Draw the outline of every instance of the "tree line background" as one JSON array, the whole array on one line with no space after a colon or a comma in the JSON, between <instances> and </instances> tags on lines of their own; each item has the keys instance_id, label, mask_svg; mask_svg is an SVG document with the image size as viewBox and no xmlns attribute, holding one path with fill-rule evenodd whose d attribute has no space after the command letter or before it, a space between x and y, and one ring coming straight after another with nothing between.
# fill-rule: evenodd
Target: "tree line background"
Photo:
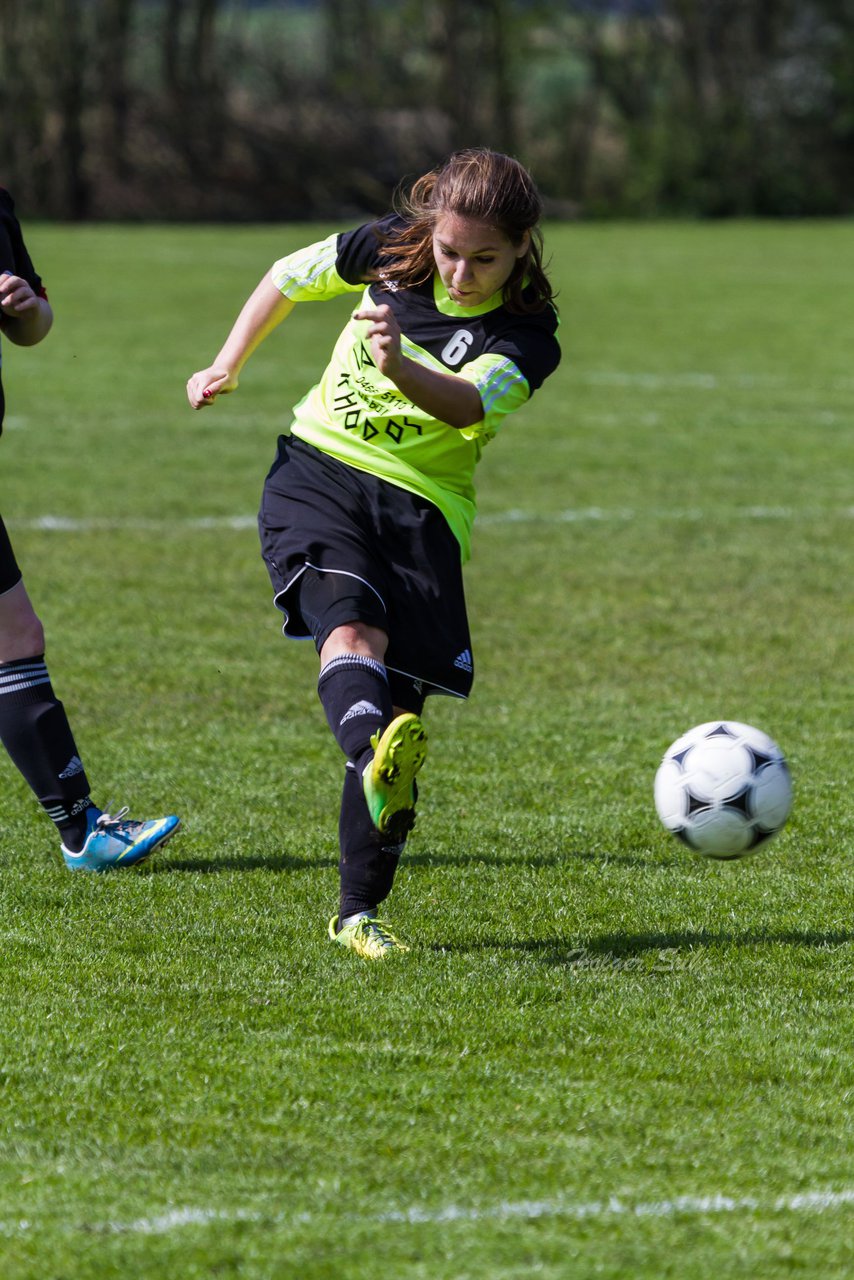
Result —
<instances>
[{"instance_id":1,"label":"tree line background","mask_svg":"<svg viewBox=\"0 0 854 1280\"><path fill-rule=\"evenodd\" d=\"M399 178L419 173L459 146L486 145L513 153L532 168L554 215L617 216L835 215L854 211L854 0L301 0L0 0L0 182L12 189L27 215L66 219L215 219L268 220L340 217L382 210Z\"/></svg>"}]
</instances>

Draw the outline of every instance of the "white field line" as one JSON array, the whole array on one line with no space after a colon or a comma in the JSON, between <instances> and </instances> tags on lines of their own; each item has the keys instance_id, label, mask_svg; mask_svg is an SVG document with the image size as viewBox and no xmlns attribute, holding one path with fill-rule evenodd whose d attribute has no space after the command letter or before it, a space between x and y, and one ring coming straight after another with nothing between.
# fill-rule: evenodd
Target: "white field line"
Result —
<instances>
[{"instance_id":1,"label":"white field line","mask_svg":"<svg viewBox=\"0 0 854 1280\"><path fill-rule=\"evenodd\" d=\"M477 527L529 524L549 525L630 522L637 520L669 521L764 520L788 521L836 518L854 519L854 505L832 508L796 508L788 506L751 505L724 510L707 511L701 508L653 508L649 509L588 507L546 512L516 508L500 512L478 515ZM258 519L252 515L219 516L167 519L127 518L77 518L49 515L5 520L11 530L57 533L75 533L139 531L167 535L183 532L256 529Z\"/></svg>"},{"instance_id":2,"label":"white field line","mask_svg":"<svg viewBox=\"0 0 854 1280\"><path fill-rule=\"evenodd\" d=\"M476 523L478 528L491 525L530 524L562 524L626 522L642 519L661 521L714 521L722 519L767 520L793 521L800 519L833 518L854 518L854 505L831 509L752 505L748 506L707 511L701 508L652 508L648 509L587 507L544 513L522 509L511 509L500 513L478 515Z\"/></svg>"},{"instance_id":3,"label":"white field line","mask_svg":"<svg viewBox=\"0 0 854 1280\"><path fill-rule=\"evenodd\" d=\"M614 1218L636 1219L718 1215L736 1213L820 1213L854 1204L854 1189L810 1191L764 1200L753 1196L732 1197L717 1193L706 1196L683 1196L657 1201L633 1202L613 1196L603 1200L579 1202L557 1200L502 1202L481 1207L450 1205L434 1210L412 1207L360 1218L380 1224L400 1223L405 1225L521 1221L549 1218L567 1218L578 1221ZM158 1215L124 1221L110 1221L63 1227L65 1231L84 1230L98 1234L163 1235L183 1227L246 1222L307 1226L327 1220L320 1214L304 1213L292 1215L251 1210L224 1210L187 1207L172 1209ZM14 1236L47 1228L53 1224L23 1219L15 1222L0 1222L0 1236Z\"/></svg>"},{"instance_id":4,"label":"white field line","mask_svg":"<svg viewBox=\"0 0 854 1280\"><path fill-rule=\"evenodd\" d=\"M567 1217L577 1220L585 1220L609 1217L627 1217L631 1218L691 1216L739 1212L822 1212L828 1209L854 1203L854 1189L838 1192L810 1192L764 1201L754 1197L730 1197L720 1194L701 1197L684 1196L662 1201L632 1203L614 1196L606 1200L583 1203L566 1203L558 1200L538 1201L504 1202L482 1209L461 1207L452 1205L436 1211L428 1211L415 1208L382 1215L379 1220L385 1222L426 1223L444 1223L456 1221L506 1220L515 1219L529 1220L546 1217Z\"/></svg>"},{"instance_id":5,"label":"white field line","mask_svg":"<svg viewBox=\"0 0 854 1280\"><path fill-rule=\"evenodd\" d=\"M68 533L82 533L112 531L140 531L169 534L179 531L232 530L256 529L258 517L247 515L175 519L123 518L74 518L47 514L38 517L6 520L7 526L13 530Z\"/></svg>"}]
</instances>

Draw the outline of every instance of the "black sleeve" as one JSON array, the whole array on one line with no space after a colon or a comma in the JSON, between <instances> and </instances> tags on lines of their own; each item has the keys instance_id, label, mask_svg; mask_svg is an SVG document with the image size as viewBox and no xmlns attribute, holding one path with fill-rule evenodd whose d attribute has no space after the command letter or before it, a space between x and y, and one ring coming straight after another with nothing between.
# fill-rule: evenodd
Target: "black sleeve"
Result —
<instances>
[{"instance_id":1,"label":"black sleeve","mask_svg":"<svg viewBox=\"0 0 854 1280\"><path fill-rule=\"evenodd\" d=\"M349 284L368 283L375 278L375 273L381 262L379 250L386 237L403 222L398 215L390 214L381 219L366 224L354 230L341 233L338 238L336 268L340 276Z\"/></svg>"},{"instance_id":2,"label":"black sleeve","mask_svg":"<svg viewBox=\"0 0 854 1280\"><path fill-rule=\"evenodd\" d=\"M26 280L38 295L46 297L41 278L35 270L25 245L21 228L15 213L12 198L5 189L0 188L0 272L9 272Z\"/></svg>"},{"instance_id":3,"label":"black sleeve","mask_svg":"<svg viewBox=\"0 0 854 1280\"><path fill-rule=\"evenodd\" d=\"M558 317L550 305L541 313L523 316L515 316L488 345L489 352L505 356L517 366L527 381L532 395L558 366L561 358L561 350L557 335Z\"/></svg>"}]
</instances>

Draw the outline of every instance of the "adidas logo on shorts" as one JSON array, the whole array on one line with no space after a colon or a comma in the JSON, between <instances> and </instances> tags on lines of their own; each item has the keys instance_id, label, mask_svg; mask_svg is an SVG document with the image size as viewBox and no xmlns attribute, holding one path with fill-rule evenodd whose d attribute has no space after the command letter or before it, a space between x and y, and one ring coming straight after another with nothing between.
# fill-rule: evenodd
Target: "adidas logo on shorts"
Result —
<instances>
[{"instance_id":1,"label":"adidas logo on shorts","mask_svg":"<svg viewBox=\"0 0 854 1280\"><path fill-rule=\"evenodd\" d=\"M459 654L453 663L454 667L471 673L473 669L472 655L470 650L466 649Z\"/></svg>"}]
</instances>

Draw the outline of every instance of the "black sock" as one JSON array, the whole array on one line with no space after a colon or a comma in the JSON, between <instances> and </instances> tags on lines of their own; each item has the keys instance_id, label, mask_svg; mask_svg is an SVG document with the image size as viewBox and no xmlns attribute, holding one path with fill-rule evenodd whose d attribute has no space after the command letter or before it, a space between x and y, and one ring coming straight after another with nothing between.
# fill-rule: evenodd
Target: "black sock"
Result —
<instances>
[{"instance_id":1,"label":"black sock","mask_svg":"<svg viewBox=\"0 0 854 1280\"><path fill-rule=\"evenodd\" d=\"M347 764L342 794L339 827L340 859L339 863L340 883L339 924L349 917L365 911L375 915L378 905L390 894L397 867L405 842L393 845L375 829L364 798L360 772L351 762Z\"/></svg>"},{"instance_id":2,"label":"black sock","mask_svg":"<svg viewBox=\"0 0 854 1280\"><path fill-rule=\"evenodd\" d=\"M43 655L0 664L0 740L45 811L58 828L67 847L74 848L68 841L77 841L85 830L85 812L91 805L89 784L62 704L54 695Z\"/></svg>"},{"instance_id":3,"label":"black sock","mask_svg":"<svg viewBox=\"0 0 854 1280\"><path fill-rule=\"evenodd\" d=\"M370 738L378 730L382 731L393 719L394 711L384 664L372 658L354 654L346 654L333 659L322 668L318 681L318 693L332 731L344 754L358 766L360 776L371 748Z\"/></svg>"}]
</instances>

